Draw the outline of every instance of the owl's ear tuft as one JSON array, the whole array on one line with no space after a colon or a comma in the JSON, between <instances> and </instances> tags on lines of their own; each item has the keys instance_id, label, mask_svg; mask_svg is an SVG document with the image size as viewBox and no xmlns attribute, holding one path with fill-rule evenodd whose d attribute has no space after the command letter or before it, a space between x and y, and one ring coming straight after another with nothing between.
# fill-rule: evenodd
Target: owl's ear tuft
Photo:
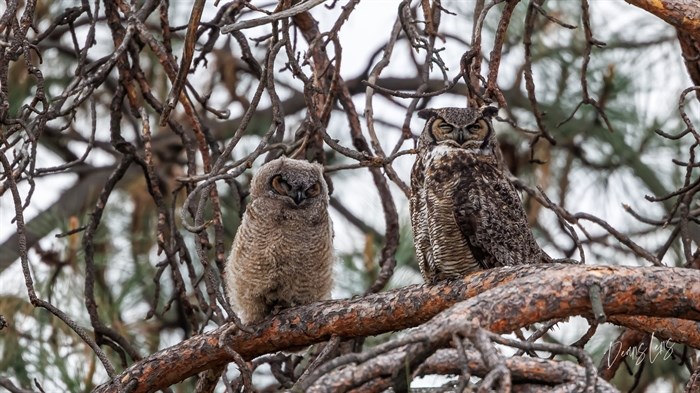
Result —
<instances>
[{"instance_id":1,"label":"owl's ear tuft","mask_svg":"<svg viewBox=\"0 0 700 393\"><path fill-rule=\"evenodd\" d=\"M437 113L434 109L430 108L425 108L427 109L423 109L417 112L418 117L424 119L428 119L436 115Z\"/></svg>"},{"instance_id":2,"label":"owl's ear tuft","mask_svg":"<svg viewBox=\"0 0 700 393\"><path fill-rule=\"evenodd\" d=\"M496 107L485 105L486 106L482 106L479 110L481 112L482 116L490 118L496 116L499 110L497 107Z\"/></svg>"}]
</instances>

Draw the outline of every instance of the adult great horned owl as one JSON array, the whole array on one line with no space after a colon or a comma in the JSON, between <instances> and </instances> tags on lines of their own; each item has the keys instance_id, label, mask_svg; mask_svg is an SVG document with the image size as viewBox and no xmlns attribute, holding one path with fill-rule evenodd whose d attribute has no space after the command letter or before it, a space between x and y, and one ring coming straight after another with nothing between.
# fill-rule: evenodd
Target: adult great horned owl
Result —
<instances>
[{"instance_id":1,"label":"adult great horned owl","mask_svg":"<svg viewBox=\"0 0 700 393\"><path fill-rule=\"evenodd\" d=\"M301 305L329 298L332 285L333 237L332 223L328 213L329 196L321 165L282 157L264 164L254 176L251 182L251 199L235 237L226 268L226 281L229 299L234 309L244 323L257 322L277 309Z\"/></svg>"},{"instance_id":2,"label":"adult great horned owl","mask_svg":"<svg viewBox=\"0 0 700 393\"><path fill-rule=\"evenodd\" d=\"M491 119L497 112L497 108L486 106L479 108L453 108L425 109L418 112L419 117L428 119L417 144L418 155L411 174L412 194L410 200L411 219L419 267L426 282L447 278L460 277L468 273L497 266L550 262L550 257L539 248L529 228L520 197L499 166L496 141Z\"/></svg>"}]
</instances>

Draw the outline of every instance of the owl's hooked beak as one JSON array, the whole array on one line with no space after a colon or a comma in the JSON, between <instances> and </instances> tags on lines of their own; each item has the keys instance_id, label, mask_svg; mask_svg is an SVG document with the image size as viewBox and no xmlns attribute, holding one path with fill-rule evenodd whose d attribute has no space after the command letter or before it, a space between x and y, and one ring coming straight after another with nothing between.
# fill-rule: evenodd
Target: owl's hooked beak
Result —
<instances>
[{"instance_id":1,"label":"owl's hooked beak","mask_svg":"<svg viewBox=\"0 0 700 393\"><path fill-rule=\"evenodd\" d=\"M457 134L457 141L460 146L464 144L465 140L464 134L465 132L464 128L459 128Z\"/></svg>"},{"instance_id":2,"label":"owl's hooked beak","mask_svg":"<svg viewBox=\"0 0 700 393\"><path fill-rule=\"evenodd\" d=\"M290 195L297 205L301 204L306 198L304 191L297 189L298 190L293 190L292 193L294 195Z\"/></svg>"}]
</instances>

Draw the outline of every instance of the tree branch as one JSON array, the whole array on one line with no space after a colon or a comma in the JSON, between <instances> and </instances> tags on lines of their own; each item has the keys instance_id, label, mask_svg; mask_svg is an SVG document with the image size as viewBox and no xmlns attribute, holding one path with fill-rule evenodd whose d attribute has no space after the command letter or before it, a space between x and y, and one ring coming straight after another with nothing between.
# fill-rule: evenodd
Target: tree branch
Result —
<instances>
[{"instance_id":1,"label":"tree branch","mask_svg":"<svg viewBox=\"0 0 700 393\"><path fill-rule=\"evenodd\" d=\"M536 322L576 315L591 316L588 285L596 282L602 289L602 302L607 315L638 315L663 318L679 318L700 321L700 272L683 268L582 266L555 264L499 268L473 274L461 280L430 285L412 286L350 300L329 301L286 310L254 327L253 333L238 332L230 338L231 348L247 360L263 354L324 341L333 336L344 338L361 337L399 330L419 325L458 302L463 301L422 327L419 331L434 331L435 327L457 326L476 317L484 328L499 333L508 332ZM210 332L190 338L172 347L160 351L134 364L111 381L96 388L95 392L115 392L128 383L134 387L133 392L149 392L164 388L207 369L218 367L232 360L226 349L220 346L220 334L229 328L227 324Z\"/></svg>"},{"instance_id":2,"label":"tree branch","mask_svg":"<svg viewBox=\"0 0 700 393\"><path fill-rule=\"evenodd\" d=\"M662 1L654 0L624 0L628 3L643 9L662 19L668 23L676 27L695 34L700 34L700 3L692 0L666 0Z\"/></svg>"},{"instance_id":3,"label":"tree branch","mask_svg":"<svg viewBox=\"0 0 700 393\"><path fill-rule=\"evenodd\" d=\"M544 359L515 356L505 360L506 367L511 371L514 381L535 383L560 384L580 383L585 380L585 368L570 362L566 362ZM462 367L466 366L472 376L483 378L491 371L484 362L480 353L474 350L468 350L464 353L465 359L461 358L456 349L440 349L434 353L418 368L412 374L414 378L429 375L459 375ZM347 381L347 375L351 373L356 380L363 372L370 378L383 370L383 374L388 374L387 370L392 370L403 366L404 359L401 353L394 352L370 360L362 366L361 370L351 367L341 369L323 378L308 391L317 392L335 392L341 390L339 385ZM597 392L616 392L618 391L600 377L597 382ZM390 378L386 378L379 383L376 379L363 385L362 388L372 385L382 385L382 391L392 386Z\"/></svg>"}]
</instances>

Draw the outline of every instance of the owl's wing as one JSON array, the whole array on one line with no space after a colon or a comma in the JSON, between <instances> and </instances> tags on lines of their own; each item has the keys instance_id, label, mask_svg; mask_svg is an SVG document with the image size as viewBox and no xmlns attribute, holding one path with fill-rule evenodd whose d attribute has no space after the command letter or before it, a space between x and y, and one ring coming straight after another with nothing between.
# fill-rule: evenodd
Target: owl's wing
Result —
<instances>
[{"instance_id":1,"label":"owl's wing","mask_svg":"<svg viewBox=\"0 0 700 393\"><path fill-rule=\"evenodd\" d=\"M419 157L414 166L411 176L411 182L412 192L409 201L409 206L416 253L416 258L424 281L428 282L433 278L434 270L434 265L431 248L428 227L428 222L424 181L422 162Z\"/></svg>"},{"instance_id":2,"label":"owl's wing","mask_svg":"<svg viewBox=\"0 0 700 393\"><path fill-rule=\"evenodd\" d=\"M476 259L486 268L501 266L535 263L541 262L542 252L531 233L519 195L504 173L493 164L478 157L469 157L468 170L463 171L454 194L454 218L463 235L467 240Z\"/></svg>"}]
</instances>

